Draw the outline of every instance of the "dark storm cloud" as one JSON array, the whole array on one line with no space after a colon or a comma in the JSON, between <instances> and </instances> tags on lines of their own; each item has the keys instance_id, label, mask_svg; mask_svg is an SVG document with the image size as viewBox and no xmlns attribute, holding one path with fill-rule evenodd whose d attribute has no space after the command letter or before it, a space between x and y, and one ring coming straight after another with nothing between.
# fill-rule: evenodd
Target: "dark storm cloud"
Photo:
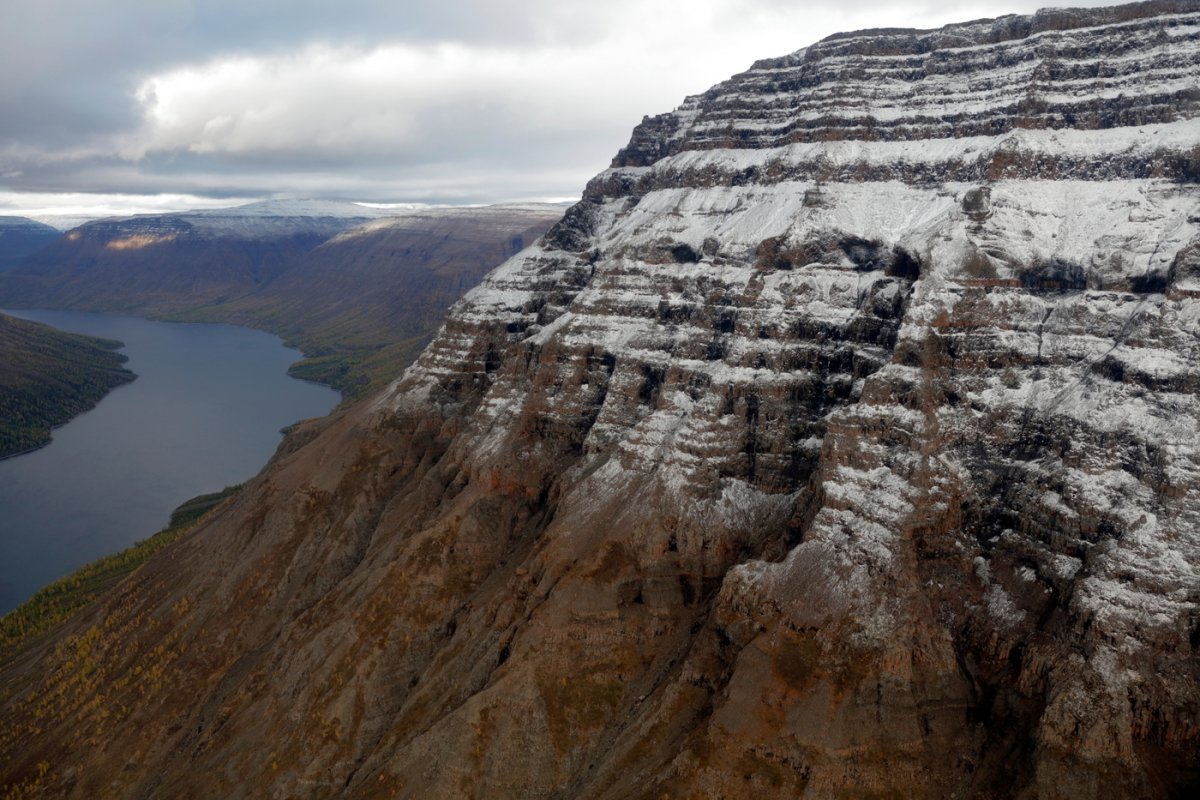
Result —
<instances>
[{"instance_id":1,"label":"dark storm cloud","mask_svg":"<svg viewBox=\"0 0 1200 800\"><path fill-rule=\"evenodd\" d=\"M760 58L792 51L834 31L884 25L932 25L996 13L992 3L852 1L818 5L787 0L607 0L450 0L333 2L305 0L6 0L0 30L0 192L109 192L252 196L279 192L405 200L482 201L501 198L576 194L586 179L604 166L643 114L660 112ZM1013 0L1006 11L1030 11L1036 0Z\"/></svg>"}]
</instances>

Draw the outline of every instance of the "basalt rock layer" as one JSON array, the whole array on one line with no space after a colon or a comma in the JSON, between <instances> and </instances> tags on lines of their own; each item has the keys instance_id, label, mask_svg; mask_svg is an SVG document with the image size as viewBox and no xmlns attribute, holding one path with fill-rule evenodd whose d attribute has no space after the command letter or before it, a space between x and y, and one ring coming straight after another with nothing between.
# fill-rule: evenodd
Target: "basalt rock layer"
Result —
<instances>
[{"instance_id":1,"label":"basalt rock layer","mask_svg":"<svg viewBox=\"0 0 1200 800\"><path fill-rule=\"evenodd\" d=\"M836 37L785 58L766 62L638 128L631 143L556 227L457 304L433 344L387 393L293 435L271 465L207 525L155 559L93 610L4 665L0 762L8 784L77 797L1162 797L1195 789L1200 748L1200 371L1200 188L1196 187L1200 13L1194 3L1158 2L1090 11L1055 11L924 31L875 31Z\"/></svg>"}]
</instances>

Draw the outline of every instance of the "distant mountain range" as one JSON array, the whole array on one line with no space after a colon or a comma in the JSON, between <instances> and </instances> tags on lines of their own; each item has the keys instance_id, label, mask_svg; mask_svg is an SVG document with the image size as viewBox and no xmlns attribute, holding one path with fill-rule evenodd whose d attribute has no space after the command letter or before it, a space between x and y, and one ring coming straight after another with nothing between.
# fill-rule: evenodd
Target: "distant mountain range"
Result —
<instances>
[{"instance_id":1,"label":"distant mountain range","mask_svg":"<svg viewBox=\"0 0 1200 800\"><path fill-rule=\"evenodd\" d=\"M227 301L272 280L309 250L341 231L383 215L355 204L270 201L229 209L138 216L98 220L75 228L24 261L3 277L3 302L10 305L81 308L161 314Z\"/></svg>"},{"instance_id":2,"label":"distant mountain range","mask_svg":"<svg viewBox=\"0 0 1200 800\"><path fill-rule=\"evenodd\" d=\"M17 216L0 216L0 271L8 270L22 262L27 257L40 250L62 235L60 231L53 227L29 218Z\"/></svg>"},{"instance_id":3,"label":"distant mountain range","mask_svg":"<svg viewBox=\"0 0 1200 800\"><path fill-rule=\"evenodd\" d=\"M180 320L230 322L264 329L284 336L314 358L299 373L353 394L398 374L434 332L446 308L481 279L487 271L534 240L561 216L565 207L549 204L520 204L464 208L379 209L344 202L272 200L232 208L98 220L46 239L45 245L0 275L0 305L112 311Z\"/></svg>"}]
</instances>

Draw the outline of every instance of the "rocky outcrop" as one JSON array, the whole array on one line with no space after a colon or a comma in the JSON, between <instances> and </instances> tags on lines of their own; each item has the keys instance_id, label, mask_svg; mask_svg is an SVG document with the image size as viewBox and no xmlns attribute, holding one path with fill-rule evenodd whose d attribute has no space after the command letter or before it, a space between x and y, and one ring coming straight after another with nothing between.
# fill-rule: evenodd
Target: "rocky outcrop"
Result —
<instances>
[{"instance_id":1,"label":"rocky outcrop","mask_svg":"<svg viewBox=\"0 0 1200 800\"><path fill-rule=\"evenodd\" d=\"M1194 77L1200 45L1192 20L1193 2L1160 1L1100 9L1048 9L1027 17L1014 16L949 26L937 31L881 30L836 35L786 57L759 61L751 70L686 101L674 114L646 119L614 162L618 166L648 166L663 157L690 150L769 148L798 143L859 142L904 142L998 136L1019 129L1092 131L1186 120L1195 115L1200 96ZM970 154L977 148L959 146L931 157ZM895 161L896 149L874 148L874 153Z\"/></svg>"},{"instance_id":2,"label":"rocky outcrop","mask_svg":"<svg viewBox=\"0 0 1200 800\"><path fill-rule=\"evenodd\" d=\"M74 796L633 797L806 796L1159 797L1196 787L1200 733L1200 540L1197 535L1200 191L1186 169L1200 131L1195 107L1162 86L1197 83L1200 15L1192 4L1149 3L1106 10L1000 19L930 32L888 31L841 36L754 70L641 125L631 144L556 227L457 304L431 346L388 392L296 437L235 501L58 635L4 665L4 780ZM1013 94L1057 91L1103 107L1114 92L1106 78L1074 83L1087 65L1116 69L1128 96L1177 98L1154 119L1115 115L1111 126L1030 116L1004 103ZM836 109L855 106L876 120L944 89L948 74L962 87L952 102L995 128L957 130L937 108L870 138ZM1054 52L1055 70L1026 69L1027 53ZM714 137L715 121L765 134Z\"/></svg>"}]
</instances>

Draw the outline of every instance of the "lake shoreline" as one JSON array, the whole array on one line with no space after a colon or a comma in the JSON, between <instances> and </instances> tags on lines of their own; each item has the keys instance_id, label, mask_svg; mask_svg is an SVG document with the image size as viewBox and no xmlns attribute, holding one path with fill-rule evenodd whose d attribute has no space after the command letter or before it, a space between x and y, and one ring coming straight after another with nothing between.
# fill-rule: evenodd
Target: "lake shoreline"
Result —
<instances>
[{"instance_id":1,"label":"lake shoreline","mask_svg":"<svg viewBox=\"0 0 1200 800\"><path fill-rule=\"evenodd\" d=\"M172 509L189 498L249 479L267 464L283 439L282 430L306 419L325 416L339 406L342 396L330 387L287 374L298 353L273 334L223 323L161 322L133 316L95 312L18 309L13 316L47 323L62 330L124 341L128 364L138 378L106 394L96 406L55 429L53 439L46 445L0 461L0 614L6 613L36 592L86 563L119 552L163 527Z\"/></svg>"}]
</instances>

